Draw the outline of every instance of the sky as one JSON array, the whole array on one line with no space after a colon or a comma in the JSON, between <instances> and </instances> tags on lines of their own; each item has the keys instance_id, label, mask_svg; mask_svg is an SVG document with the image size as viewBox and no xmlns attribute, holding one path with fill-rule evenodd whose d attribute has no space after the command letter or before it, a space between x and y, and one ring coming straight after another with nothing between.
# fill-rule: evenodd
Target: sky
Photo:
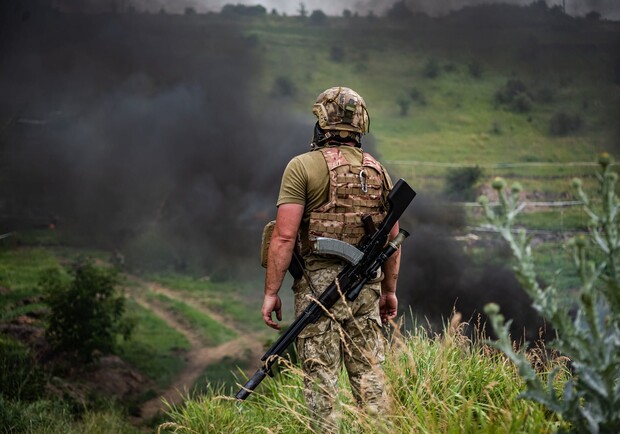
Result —
<instances>
[{"instance_id":1,"label":"sky","mask_svg":"<svg viewBox=\"0 0 620 434\"><path fill-rule=\"evenodd\" d=\"M130 2L140 9L155 11L164 8L170 12L181 12L187 7L193 7L200 12L221 10L222 6L229 3L250 5L261 4L270 11L274 8L280 13L285 13L289 15L297 15L301 2L286 0L146 0L134 0ZM304 0L305 9L310 12L318 8L329 15L341 15L343 10L347 9L364 15L371 11L381 16L395 1L375 0L344 0L336 1L314 0ZM584 15L590 11L595 10L601 13L606 19L620 20L620 0L546 0L549 6L560 5L565 1L567 13L574 15ZM534 0L406 0L407 4L414 10L422 10L433 15L440 15L452 9L458 9L464 6L493 3L508 3L524 5L530 4Z\"/></svg>"}]
</instances>

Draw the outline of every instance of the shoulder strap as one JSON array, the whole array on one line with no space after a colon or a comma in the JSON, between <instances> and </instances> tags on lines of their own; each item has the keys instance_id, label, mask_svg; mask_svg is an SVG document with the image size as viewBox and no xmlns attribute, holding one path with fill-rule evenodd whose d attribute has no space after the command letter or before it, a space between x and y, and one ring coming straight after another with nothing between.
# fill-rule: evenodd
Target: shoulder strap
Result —
<instances>
[{"instance_id":1,"label":"shoulder strap","mask_svg":"<svg viewBox=\"0 0 620 434\"><path fill-rule=\"evenodd\" d=\"M337 147L327 147L325 148L321 148L320 151L323 155L327 164L328 168L330 172L334 169L341 166L350 164L344 157L340 151Z\"/></svg>"}]
</instances>

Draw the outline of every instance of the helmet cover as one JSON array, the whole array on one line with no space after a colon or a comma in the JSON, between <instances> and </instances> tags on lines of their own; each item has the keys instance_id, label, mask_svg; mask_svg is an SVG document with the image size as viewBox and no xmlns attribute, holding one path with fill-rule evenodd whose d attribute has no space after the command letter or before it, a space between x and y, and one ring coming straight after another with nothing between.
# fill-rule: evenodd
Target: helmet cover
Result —
<instances>
[{"instance_id":1,"label":"helmet cover","mask_svg":"<svg viewBox=\"0 0 620 434\"><path fill-rule=\"evenodd\" d=\"M358 133L362 135L369 131L369 117L365 102L359 94L351 89L346 87L333 87L326 90L319 95L313 107L313 113L317 116L319 126L324 130L348 131Z\"/></svg>"}]
</instances>

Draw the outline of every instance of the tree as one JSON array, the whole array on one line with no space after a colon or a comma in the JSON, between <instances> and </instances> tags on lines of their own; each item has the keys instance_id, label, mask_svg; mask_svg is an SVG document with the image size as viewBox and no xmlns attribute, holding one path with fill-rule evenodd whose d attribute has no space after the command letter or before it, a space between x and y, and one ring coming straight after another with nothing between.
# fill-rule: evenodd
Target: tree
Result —
<instances>
[{"instance_id":1,"label":"tree","mask_svg":"<svg viewBox=\"0 0 620 434\"><path fill-rule=\"evenodd\" d=\"M44 302L49 306L48 322L46 333L51 343L55 349L75 355L82 361L92 361L94 351L113 352L116 346L117 335L122 335L126 340L131 335L132 325L122 318L125 308L125 298L118 289L119 278L115 270L96 267L90 259L75 264L70 272L70 278L66 280L57 269L49 270L43 277Z\"/></svg>"},{"instance_id":2,"label":"tree","mask_svg":"<svg viewBox=\"0 0 620 434\"><path fill-rule=\"evenodd\" d=\"M387 18L396 21L405 21L413 19L413 11L409 8L405 2L401 0L393 4L391 8L387 10L386 15Z\"/></svg>"},{"instance_id":3,"label":"tree","mask_svg":"<svg viewBox=\"0 0 620 434\"><path fill-rule=\"evenodd\" d=\"M301 18L306 18L308 14L305 4L302 2L300 2L298 11Z\"/></svg>"},{"instance_id":4,"label":"tree","mask_svg":"<svg viewBox=\"0 0 620 434\"><path fill-rule=\"evenodd\" d=\"M320 10L314 10L311 14L309 18L310 23L314 25L325 25L328 19L327 15L322 11Z\"/></svg>"}]
</instances>

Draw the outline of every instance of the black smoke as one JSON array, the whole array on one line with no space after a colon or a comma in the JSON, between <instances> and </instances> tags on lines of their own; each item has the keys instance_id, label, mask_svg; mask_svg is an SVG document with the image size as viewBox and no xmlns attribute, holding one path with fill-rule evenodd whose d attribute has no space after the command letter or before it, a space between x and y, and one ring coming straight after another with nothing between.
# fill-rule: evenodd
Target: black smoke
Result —
<instances>
[{"instance_id":1,"label":"black smoke","mask_svg":"<svg viewBox=\"0 0 620 434\"><path fill-rule=\"evenodd\" d=\"M488 303L497 303L506 317L512 319L511 334L516 341L535 341L544 336L545 324L531 306L532 301L522 288L514 273L506 264L510 262L510 254L505 244L499 240L499 235L486 244L485 248L493 259L485 262L475 261L467 251L467 241L457 241L455 234L463 232L465 218L460 208L443 203L441 199L421 195L412 203L409 218L402 221L401 226L412 229L412 235L403 249L398 289L399 303L406 319L410 316L407 309L411 310L419 325L429 327L435 332L441 331L454 312L460 313L463 320L469 323L468 333L475 334L481 331L492 337L492 330L487 326L483 308Z\"/></svg>"},{"instance_id":2,"label":"black smoke","mask_svg":"<svg viewBox=\"0 0 620 434\"><path fill-rule=\"evenodd\" d=\"M286 102L276 101L258 108L253 95L261 72L254 41L246 39L236 27L207 19L196 22L181 16L158 14L66 14L32 3L30 9L12 1L3 11L4 32L0 55L3 66L0 78L2 132L0 138L2 161L0 214L4 231L50 222L76 242L117 250L128 257L145 256L153 266L173 263L180 268L192 266L211 268L258 254L257 237L264 222L273 215L282 169L292 155L304 151L310 139L311 125L286 113Z\"/></svg>"}]
</instances>

